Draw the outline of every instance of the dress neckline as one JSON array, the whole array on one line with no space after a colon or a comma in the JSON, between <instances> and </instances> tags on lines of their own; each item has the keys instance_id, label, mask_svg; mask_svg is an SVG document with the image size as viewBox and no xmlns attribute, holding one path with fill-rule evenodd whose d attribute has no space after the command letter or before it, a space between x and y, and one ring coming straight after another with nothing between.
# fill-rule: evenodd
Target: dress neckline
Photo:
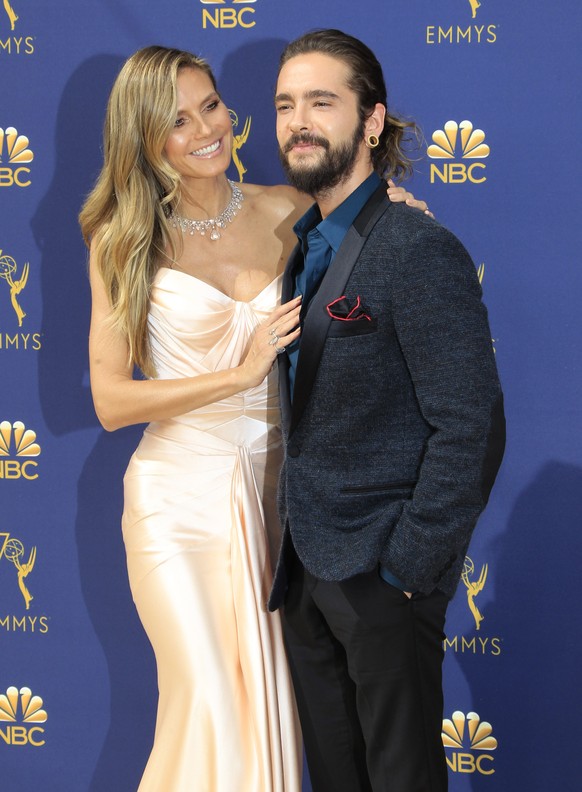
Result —
<instances>
[{"instance_id":1,"label":"dress neckline","mask_svg":"<svg viewBox=\"0 0 582 792\"><path fill-rule=\"evenodd\" d=\"M165 266L160 266L157 271L156 278L158 273L163 270L167 272L179 274L196 282L204 286L210 290L220 295L227 300L234 303L250 304L255 302L260 297L279 280L282 278L282 272L272 280L259 292L255 296L249 300L237 300L231 297L221 290L204 280L184 271Z\"/></svg>"}]
</instances>

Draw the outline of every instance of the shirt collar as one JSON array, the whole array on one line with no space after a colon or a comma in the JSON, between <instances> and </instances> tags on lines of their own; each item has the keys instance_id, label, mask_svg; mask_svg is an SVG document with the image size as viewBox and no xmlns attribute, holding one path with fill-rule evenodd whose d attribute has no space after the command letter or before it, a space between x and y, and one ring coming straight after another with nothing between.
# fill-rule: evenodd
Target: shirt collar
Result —
<instances>
[{"instance_id":1,"label":"shirt collar","mask_svg":"<svg viewBox=\"0 0 582 792\"><path fill-rule=\"evenodd\" d=\"M329 215L322 220L319 208L316 203L300 218L294 226L294 230L305 250L307 243L307 237L314 229L322 235L336 254L350 226L381 182L380 178L376 173L372 173Z\"/></svg>"}]
</instances>

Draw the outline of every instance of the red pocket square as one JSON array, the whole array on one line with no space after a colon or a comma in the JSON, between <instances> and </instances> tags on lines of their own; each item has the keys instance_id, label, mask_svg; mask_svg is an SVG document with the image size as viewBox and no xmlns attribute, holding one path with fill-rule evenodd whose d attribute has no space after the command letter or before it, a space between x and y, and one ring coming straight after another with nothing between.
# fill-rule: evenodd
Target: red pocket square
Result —
<instances>
[{"instance_id":1,"label":"red pocket square","mask_svg":"<svg viewBox=\"0 0 582 792\"><path fill-rule=\"evenodd\" d=\"M344 321L355 321L363 319L371 322L371 317L366 313L363 307L361 297L358 295L353 305L350 305L348 299L345 295L338 298L327 305L327 311L330 317L337 320Z\"/></svg>"}]
</instances>

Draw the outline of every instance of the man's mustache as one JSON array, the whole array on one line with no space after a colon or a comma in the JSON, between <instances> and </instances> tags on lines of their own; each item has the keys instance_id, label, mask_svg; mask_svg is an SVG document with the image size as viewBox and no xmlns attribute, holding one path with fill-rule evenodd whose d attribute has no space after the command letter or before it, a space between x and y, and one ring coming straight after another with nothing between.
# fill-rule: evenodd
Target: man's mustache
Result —
<instances>
[{"instance_id":1,"label":"man's mustache","mask_svg":"<svg viewBox=\"0 0 582 792\"><path fill-rule=\"evenodd\" d=\"M329 148L329 141L322 137L318 137L304 133L298 133L291 136L283 148L283 152L287 153L296 145L300 144L315 145L320 146L326 150Z\"/></svg>"}]
</instances>

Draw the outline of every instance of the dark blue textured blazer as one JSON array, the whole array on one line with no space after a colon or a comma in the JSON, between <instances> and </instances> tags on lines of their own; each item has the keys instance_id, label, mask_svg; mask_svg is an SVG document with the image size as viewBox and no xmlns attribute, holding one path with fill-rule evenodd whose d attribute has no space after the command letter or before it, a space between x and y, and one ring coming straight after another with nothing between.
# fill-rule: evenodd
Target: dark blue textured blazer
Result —
<instances>
[{"instance_id":1,"label":"dark blue textured blazer","mask_svg":"<svg viewBox=\"0 0 582 792\"><path fill-rule=\"evenodd\" d=\"M487 501L503 455L505 436L502 395L498 379L487 316L473 262L457 238L431 218L403 204L391 204L381 184L351 226L305 316L292 405L290 400L286 356L279 363L285 459L280 478L279 509L284 535L269 605L272 610L284 601L290 536L304 567L323 580L340 580L383 564L411 590L429 594L436 586L451 597L457 586L473 528ZM330 317L327 306L344 294L351 305L360 297L369 319L343 321ZM295 269L302 259L298 245L290 259L283 280L283 302L291 298Z\"/></svg>"}]
</instances>

